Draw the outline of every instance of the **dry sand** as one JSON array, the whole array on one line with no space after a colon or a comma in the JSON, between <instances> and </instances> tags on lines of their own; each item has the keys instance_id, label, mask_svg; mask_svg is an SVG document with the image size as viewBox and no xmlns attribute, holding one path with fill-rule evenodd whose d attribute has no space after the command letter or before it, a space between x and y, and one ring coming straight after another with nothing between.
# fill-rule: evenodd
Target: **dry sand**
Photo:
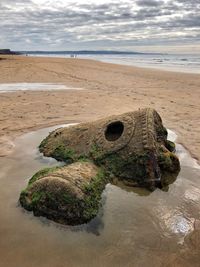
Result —
<instances>
[{"instance_id":1,"label":"dry sand","mask_svg":"<svg viewBox=\"0 0 200 267\"><path fill-rule=\"evenodd\" d=\"M180 142L189 149L193 156L200 160L200 75L170 72L104 63L92 60L78 59L46 58L17 56L3 56L3 60L0 60L0 83L41 82L56 82L70 86L83 88L86 90L78 91L73 90L37 92L32 91L20 91L13 93L0 93L0 143L1 147L0 156L8 154L12 149L12 142L15 137L23 133L31 130L48 126L70 122L74 122L89 121L109 115L135 110L144 107L151 107L156 109L160 114L166 127L172 129L178 134Z\"/></svg>"}]
</instances>

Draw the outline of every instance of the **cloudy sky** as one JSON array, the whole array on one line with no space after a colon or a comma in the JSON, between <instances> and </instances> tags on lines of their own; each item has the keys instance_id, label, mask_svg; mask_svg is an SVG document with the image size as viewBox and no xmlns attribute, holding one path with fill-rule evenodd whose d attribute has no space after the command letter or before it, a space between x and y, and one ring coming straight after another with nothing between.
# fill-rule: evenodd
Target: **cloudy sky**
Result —
<instances>
[{"instance_id":1,"label":"cloudy sky","mask_svg":"<svg viewBox=\"0 0 200 267\"><path fill-rule=\"evenodd\" d=\"M101 49L108 50L153 51L176 52L193 52L200 53L200 0L117 0L81 0L77 1L71 0L0 0L0 48L10 48L14 50L78 50L87 49L94 50Z\"/></svg>"}]
</instances>

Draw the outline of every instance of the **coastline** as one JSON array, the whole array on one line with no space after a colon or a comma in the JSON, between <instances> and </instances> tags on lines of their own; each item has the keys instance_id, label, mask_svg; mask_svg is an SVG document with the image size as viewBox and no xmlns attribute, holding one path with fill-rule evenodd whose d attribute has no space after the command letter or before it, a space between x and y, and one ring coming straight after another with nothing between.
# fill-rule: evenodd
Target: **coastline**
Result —
<instances>
[{"instance_id":1,"label":"coastline","mask_svg":"<svg viewBox=\"0 0 200 267\"><path fill-rule=\"evenodd\" d=\"M0 93L0 100L2 104L0 108L0 143L2 148L0 156L6 155L12 148L11 143L14 138L26 132L37 129L64 123L69 122L78 122L94 120L109 115L122 113L144 107L151 107L156 109L160 114L163 119L165 126L175 131L179 137L178 142L187 147L193 156L199 161L200 157L200 144L199 135L200 131L199 120L200 111L199 113L200 74L183 73L131 66L107 63L90 59L79 59L14 56L2 56L5 60L0 61L0 83L7 83L38 82L43 83L47 82L60 83L72 87L80 87L84 89L80 91L70 90L40 91L21 91L5 93Z\"/></svg>"},{"instance_id":2,"label":"coastline","mask_svg":"<svg viewBox=\"0 0 200 267\"><path fill-rule=\"evenodd\" d=\"M200 58L195 54L150 54L127 54L123 55L117 54L79 54L79 50L77 54L75 52L72 52L72 56L79 59L93 60L102 62L107 63L120 65L129 66L140 68L160 70L174 72L189 73L196 74L200 74L200 61L199 63ZM63 54L50 52L49 54L47 53L42 54L42 53L27 54L28 56L39 57L44 57L63 58L68 59L70 58L70 54L63 52Z\"/></svg>"}]
</instances>

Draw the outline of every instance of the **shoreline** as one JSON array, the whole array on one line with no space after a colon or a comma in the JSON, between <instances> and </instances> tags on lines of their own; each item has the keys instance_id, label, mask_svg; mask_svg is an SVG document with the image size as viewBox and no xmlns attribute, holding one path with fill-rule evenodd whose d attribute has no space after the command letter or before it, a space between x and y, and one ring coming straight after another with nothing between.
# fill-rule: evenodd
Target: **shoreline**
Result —
<instances>
[{"instance_id":1,"label":"shoreline","mask_svg":"<svg viewBox=\"0 0 200 267\"><path fill-rule=\"evenodd\" d=\"M89 57L77 54L81 57L74 58L75 61L76 59L83 60L89 60L96 61L109 64L113 64L117 65L135 67L133 68L138 68L154 70L158 70L176 73L191 74L199 74L200 76L200 72L199 69L192 67L193 68L186 67L182 65L177 65L180 67L174 66L171 62L171 65L159 64L157 65L156 63L152 64L144 63L137 63L137 61L132 64L132 63L128 61L123 61L125 60L118 58L120 59L115 58L111 59L105 59L104 61L104 57L100 58L101 56L97 54L98 55L92 55L95 57ZM63 54L63 56L54 54L44 55L37 54L33 55L32 54L28 54L26 55L30 57L49 58L47 57L62 59L70 59L70 55L67 54ZM177 56L181 56L179 55L177 54Z\"/></svg>"},{"instance_id":2,"label":"shoreline","mask_svg":"<svg viewBox=\"0 0 200 267\"><path fill-rule=\"evenodd\" d=\"M156 67L142 66L127 64L119 63L104 61L99 59L87 58L76 58L53 56L40 56L34 55L36 56L30 55L26 55L28 56L21 54L23 55L1 55L1 59L4 60L13 60L20 59L20 58L25 60L28 59L38 59L42 60L42 59L46 60L51 59L61 61L65 60L73 62L78 61L84 61L88 63L90 62L93 63L100 63L113 66L117 66L122 67L134 69L138 71L141 70L141 71L152 72L157 72L173 74L187 75L191 76L192 75L200 77L200 73L192 72L182 72L177 70L173 70ZM1 80L1 76L0 78Z\"/></svg>"},{"instance_id":3,"label":"shoreline","mask_svg":"<svg viewBox=\"0 0 200 267\"><path fill-rule=\"evenodd\" d=\"M9 143L18 136L29 131L68 122L81 122L94 120L106 116L114 114L118 114L144 107L151 107L156 109L163 119L165 126L175 131L178 135L178 142L183 144L190 152L193 157L199 161L200 151L200 142L199 138L200 126L198 126L199 116L200 115L198 99L200 94L200 74L195 74L175 72L109 63L88 59L80 59L41 57L9 56L3 56L5 60L0 61L0 83L41 82L52 82L74 87L82 87L88 90L76 91L67 90L43 91L21 91L5 93L0 93L0 100L2 104L0 108L0 143L6 153L6 137Z\"/></svg>"},{"instance_id":4,"label":"shoreline","mask_svg":"<svg viewBox=\"0 0 200 267\"><path fill-rule=\"evenodd\" d=\"M173 73L190 74L200 75L200 72L195 72L195 69L192 70L194 71L183 69L185 68L181 69L182 68L177 69L171 66L166 67L162 65L157 65L151 66L147 64L140 65L136 63L137 64L128 64L122 63L112 62L101 60L95 60L97 61L109 64L114 64L122 66L127 66L135 68L138 68L144 70L144 69L149 70L161 71ZM88 60L92 60L94 59L90 59Z\"/></svg>"}]
</instances>

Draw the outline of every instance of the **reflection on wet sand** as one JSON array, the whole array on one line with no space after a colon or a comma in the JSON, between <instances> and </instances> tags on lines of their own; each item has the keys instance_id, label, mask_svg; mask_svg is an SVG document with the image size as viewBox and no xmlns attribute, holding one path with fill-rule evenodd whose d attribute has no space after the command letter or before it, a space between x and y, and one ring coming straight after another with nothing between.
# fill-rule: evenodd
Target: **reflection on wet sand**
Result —
<instances>
[{"instance_id":1,"label":"reflection on wet sand","mask_svg":"<svg viewBox=\"0 0 200 267\"><path fill-rule=\"evenodd\" d=\"M130 190L124 187L108 184L102 196L103 207L96 218L88 224L74 227L64 226L51 222L43 218L34 217L32 213L26 212L18 205L18 198L21 190L26 185L28 180L35 172L43 167L57 165L55 160L44 157L38 153L37 146L52 128L48 128L24 135L16 140L14 153L6 157L0 159L0 211L1 215L0 226L0 255L1 259L0 266L16 267L33 266L47 267L64 266L142 266L146 267L161 266L199 266L200 258L199 250L200 244L200 223L199 219L200 209L200 179L199 166L196 162L182 146L178 145L177 153L180 157L182 167L177 180L169 186L169 190L165 192L158 189L150 193L144 189L135 188Z\"/></svg>"},{"instance_id":2,"label":"reflection on wet sand","mask_svg":"<svg viewBox=\"0 0 200 267\"><path fill-rule=\"evenodd\" d=\"M60 90L82 90L82 88L79 88L69 87L63 84L55 83L0 83L0 93L14 92L21 91L41 91Z\"/></svg>"}]
</instances>

